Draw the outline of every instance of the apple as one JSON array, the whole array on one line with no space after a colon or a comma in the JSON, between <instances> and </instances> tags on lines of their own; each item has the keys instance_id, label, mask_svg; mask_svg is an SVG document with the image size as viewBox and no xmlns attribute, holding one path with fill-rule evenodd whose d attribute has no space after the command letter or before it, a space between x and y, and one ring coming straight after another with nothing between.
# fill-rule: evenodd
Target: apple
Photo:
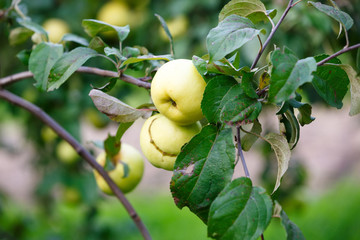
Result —
<instances>
[{"instance_id":1,"label":"apple","mask_svg":"<svg viewBox=\"0 0 360 240\"><path fill-rule=\"evenodd\" d=\"M120 151L112 160L116 168L108 172L109 176L113 180L123 193L127 193L133 190L138 184L141 180L143 175L144 169L144 163L143 158L139 151L130 145L122 142ZM109 186L98 172L94 170L95 179L98 186L103 192L107 194L112 195L113 193ZM100 153L96 160L102 166L104 166L106 161L106 153L104 152ZM128 171L126 177L124 169L127 165Z\"/></svg>"},{"instance_id":2,"label":"apple","mask_svg":"<svg viewBox=\"0 0 360 240\"><path fill-rule=\"evenodd\" d=\"M56 155L60 161L66 164L71 164L77 161L79 156L78 155L78 154L74 149L67 141L63 140L62 139L56 147Z\"/></svg>"},{"instance_id":3,"label":"apple","mask_svg":"<svg viewBox=\"0 0 360 240\"><path fill-rule=\"evenodd\" d=\"M157 114L147 119L142 128L140 134L140 145L144 154L151 164L156 167L171 171L173 170L175 161L177 156L180 152L183 145L191 140L193 136L200 132L201 126L199 122L190 125L184 126L179 125L165 117L163 114Z\"/></svg>"},{"instance_id":4,"label":"apple","mask_svg":"<svg viewBox=\"0 0 360 240\"><path fill-rule=\"evenodd\" d=\"M49 38L50 42L57 43L61 40L64 34L69 33L69 27L67 23L64 20L55 18L52 18L47 20L43 23L43 27L48 33Z\"/></svg>"},{"instance_id":5,"label":"apple","mask_svg":"<svg viewBox=\"0 0 360 240\"><path fill-rule=\"evenodd\" d=\"M119 26L124 26L128 24L129 24L129 20L131 16L131 13L129 8L127 4L123 2L119 2L111 1L109 2L104 4L100 9L97 15L97 19L112 25Z\"/></svg>"},{"instance_id":6,"label":"apple","mask_svg":"<svg viewBox=\"0 0 360 240\"><path fill-rule=\"evenodd\" d=\"M189 125L194 123L203 118L201 107L201 103L206 84L204 80L193 64L191 60L183 59L178 59L166 63L159 68L152 81L151 88L151 96L155 106L159 112L171 120L181 125Z\"/></svg>"}]
</instances>

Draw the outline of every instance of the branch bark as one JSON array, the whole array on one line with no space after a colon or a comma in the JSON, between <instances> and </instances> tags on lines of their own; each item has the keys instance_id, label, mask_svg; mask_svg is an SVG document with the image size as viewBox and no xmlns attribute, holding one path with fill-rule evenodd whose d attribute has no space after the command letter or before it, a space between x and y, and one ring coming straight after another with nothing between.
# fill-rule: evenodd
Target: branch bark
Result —
<instances>
[{"instance_id":1,"label":"branch bark","mask_svg":"<svg viewBox=\"0 0 360 240\"><path fill-rule=\"evenodd\" d=\"M118 78L124 81L138 86L141 87L149 89L151 85L150 83L141 80L125 74L121 74L119 78L119 73L112 71L91 67L86 67L84 66L79 68L76 72L83 73L87 73L101 76L105 77L109 77ZM22 72L5 77L1 78L0 79L0 86L4 86L27 78L33 78L33 74L29 71L24 71L26 72Z\"/></svg>"},{"instance_id":2,"label":"branch bark","mask_svg":"<svg viewBox=\"0 0 360 240\"><path fill-rule=\"evenodd\" d=\"M123 205L143 236L145 240L151 239L150 234L137 213L133 207L127 199L122 192L108 175L104 168L99 165L91 154L74 138L62 127L53 119L41 109L37 106L6 90L0 88L0 98L1 98L28 111L39 119L54 130L58 135L69 143L83 159L87 161L104 179L108 184L110 188Z\"/></svg>"},{"instance_id":3,"label":"branch bark","mask_svg":"<svg viewBox=\"0 0 360 240\"><path fill-rule=\"evenodd\" d=\"M289 11L294 5L293 4L293 0L290 0L287 7L284 12L280 18L278 22L275 26L271 31L262 48L257 55L251 67L251 69L254 69L258 62L265 49L270 42L278 28L285 18Z\"/></svg>"},{"instance_id":4,"label":"branch bark","mask_svg":"<svg viewBox=\"0 0 360 240\"><path fill-rule=\"evenodd\" d=\"M357 48L360 48L360 43L353 45L349 47L344 48L341 50L335 53L328 57L317 63L317 66L321 66L322 65L328 61L346 52L353 50Z\"/></svg>"}]
</instances>

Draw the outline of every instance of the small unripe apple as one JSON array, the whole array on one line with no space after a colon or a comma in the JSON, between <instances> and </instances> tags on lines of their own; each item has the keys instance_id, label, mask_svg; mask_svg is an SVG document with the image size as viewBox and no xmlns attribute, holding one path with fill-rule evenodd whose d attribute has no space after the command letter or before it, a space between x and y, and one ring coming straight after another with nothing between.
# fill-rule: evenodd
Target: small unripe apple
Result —
<instances>
[{"instance_id":1,"label":"small unripe apple","mask_svg":"<svg viewBox=\"0 0 360 240\"><path fill-rule=\"evenodd\" d=\"M56 147L56 155L60 161L66 164L71 164L77 161L79 157L77 152L74 149L67 141L63 140L62 139Z\"/></svg>"},{"instance_id":2,"label":"small unripe apple","mask_svg":"<svg viewBox=\"0 0 360 240\"><path fill-rule=\"evenodd\" d=\"M201 126L199 122L190 125L184 126L179 125L165 117L163 114L157 114L146 120L141 130L140 137L140 143L142 151L151 164L156 167L171 171L173 170L175 161L177 156L180 152L183 145L191 140L193 136L200 132Z\"/></svg>"},{"instance_id":3,"label":"small unripe apple","mask_svg":"<svg viewBox=\"0 0 360 240\"><path fill-rule=\"evenodd\" d=\"M159 68L152 81L151 88L151 96L155 106L159 112L178 124L183 125L187 125L192 124L203 118L201 107L201 103L206 84L204 80L193 64L191 60L183 59L178 59L166 63Z\"/></svg>"},{"instance_id":4,"label":"small unripe apple","mask_svg":"<svg viewBox=\"0 0 360 240\"><path fill-rule=\"evenodd\" d=\"M144 163L143 158L139 151L130 145L122 142L120 151L117 155L113 157L112 161L116 168L108 172L109 176L113 180L123 193L127 193L131 191L138 185L142 178L144 169ZM112 195L113 193L109 186L98 172L94 170L95 179L99 188L105 193ZM106 153L102 151L99 155L96 160L102 166L104 166L106 161ZM129 169L126 173L125 168Z\"/></svg>"},{"instance_id":5,"label":"small unripe apple","mask_svg":"<svg viewBox=\"0 0 360 240\"><path fill-rule=\"evenodd\" d=\"M69 27L67 23L64 20L55 18L51 18L51 19L46 20L43 25L43 28L48 32L49 40L54 43L59 43L62 38L64 34L69 33Z\"/></svg>"}]
</instances>

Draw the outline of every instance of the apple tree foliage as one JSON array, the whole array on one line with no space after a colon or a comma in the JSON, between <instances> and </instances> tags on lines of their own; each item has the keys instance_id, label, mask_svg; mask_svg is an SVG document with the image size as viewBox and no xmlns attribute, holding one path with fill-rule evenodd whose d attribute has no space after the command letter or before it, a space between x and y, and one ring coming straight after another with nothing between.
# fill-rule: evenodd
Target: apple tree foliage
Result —
<instances>
[{"instance_id":1,"label":"apple tree foliage","mask_svg":"<svg viewBox=\"0 0 360 240\"><path fill-rule=\"evenodd\" d=\"M332 107L342 108L344 97L350 89L351 101L350 116L360 113L360 78L351 66L342 64L338 58L324 54L300 59L291 49L279 42L273 47L267 45L267 40L262 46L261 37L270 40L288 12L300 2L289 1L289 5L276 24L272 21L277 14L277 9L267 9L260 0L232 0L220 11L218 25L210 30L206 38L207 53L202 56L193 56L193 62L207 84L204 94L201 107L206 120L200 133L184 146L176 161L170 185L171 192L175 203L179 208L187 207L208 226L208 236L215 239L258 239L263 233L273 217L280 217L287 234L287 239L305 239L300 229L291 222L272 195L281 185L281 180L288 168L292 150L299 140L301 126L312 123L312 107L309 103L303 102L298 90L304 83L311 84L320 97ZM126 69L142 69L146 73L142 80L150 79L162 63L174 59L174 49L171 45L169 55L154 55L144 47L130 47L123 44L130 31L129 26L114 26L97 20L87 19L83 20L82 25L90 40L71 34L64 35L61 43L49 43L46 31L29 18L20 18L16 21L21 26L17 31L17 35L11 41L27 40L34 32L38 34L45 40L33 46L32 52L25 51L18 55L28 66L36 81L35 87L45 91L53 91L59 88L72 74L80 69L89 59L97 57L105 58L113 64L113 69L121 79ZM137 109L129 106L107 93L115 84L118 78L114 77L106 85L92 90L89 94L98 110L107 115L114 121L119 122L119 128L115 136L110 136L104 141L103 145L109 157L115 155L121 147L121 137L136 119L150 116L154 106L146 102ZM233 179L235 164L244 164L245 171L246 165L241 156L243 151L249 151L254 143L259 140L269 143L276 156L278 168L277 177L272 194L267 192L261 187L253 185L249 175ZM347 31L353 26L353 20L349 15L338 8L334 2L330 0L330 5L310 1L305 4L320 11L339 23L341 34L347 35ZM258 59L254 59L254 66L244 66L240 60L240 50L247 42L260 40L259 58L266 46L272 48L267 62L261 66L257 66ZM259 117L265 106L275 106L278 110L279 132L263 133ZM108 45L101 37L102 32L115 32L119 43L116 47ZM170 40L172 40L171 34L161 16L157 15ZM77 47L71 50L66 47L66 42L73 42ZM248 132L241 127L245 125L252 125ZM272 26L269 34L265 29L264 25ZM345 49L350 48L347 42Z\"/></svg>"}]
</instances>

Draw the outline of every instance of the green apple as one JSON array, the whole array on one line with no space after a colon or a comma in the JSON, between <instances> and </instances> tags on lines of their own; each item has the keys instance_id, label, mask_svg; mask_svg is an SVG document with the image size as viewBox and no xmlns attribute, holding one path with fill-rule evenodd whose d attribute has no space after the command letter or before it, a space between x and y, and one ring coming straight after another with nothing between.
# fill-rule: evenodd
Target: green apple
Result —
<instances>
[{"instance_id":1,"label":"green apple","mask_svg":"<svg viewBox=\"0 0 360 240\"><path fill-rule=\"evenodd\" d=\"M108 172L109 176L113 180L123 193L127 193L133 190L138 184L141 180L143 175L144 169L144 163L143 158L139 151L130 145L122 142L120 151L112 160L116 168ZM106 194L113 194L111 189L102 177L98 172L94 170L95 179L99 188ZM102 166L104 166L106 161L106 153L102 152L97 158L97 162ZM128 169L127 174L125 169L126 165Z\"/></svg>"},{"instance_id":2,"label":"green apple","mask_svg":"<svg viewBox=\"0 0 360 240\"><path fill-rule=\"evenodd\" d=\"M67 141L63 140L62 139L56 147L56 154L59 160L64 163L67 164L71 164L77 161L78 159L78 154L74 149Z\"/></svg>"},{"instance_id":3,"label":"green apple","mask_svg":"<svg viewBox=\"0 0 360 240\"><path fill-rule=\"evenodd\" d=\"M193 136L200 132L201 126L199 122L190 125L184 126L179 125L165 117L163 114L157 114L146 120L141 130L140 137L140 145L144 154L151 164L156 167L171 171L173 170L175 161L177 156L180 152L183 145L191 140Z\"/></svg>"},{"instance_id":4,"label":"green apple","mask_svg":"<svg viewBox=\"0 0 360 240\"><path fill-rule=\"evenodd\" d=\"M166 63L159 68L152 81L151 88L151 96L154 103L159 112L178 124L183 125L187 125L192 124L203 118L201 107L201 103L206 83L193 64L191 60L183 59L178 59Z\"/></svg>"}]
</instances>

